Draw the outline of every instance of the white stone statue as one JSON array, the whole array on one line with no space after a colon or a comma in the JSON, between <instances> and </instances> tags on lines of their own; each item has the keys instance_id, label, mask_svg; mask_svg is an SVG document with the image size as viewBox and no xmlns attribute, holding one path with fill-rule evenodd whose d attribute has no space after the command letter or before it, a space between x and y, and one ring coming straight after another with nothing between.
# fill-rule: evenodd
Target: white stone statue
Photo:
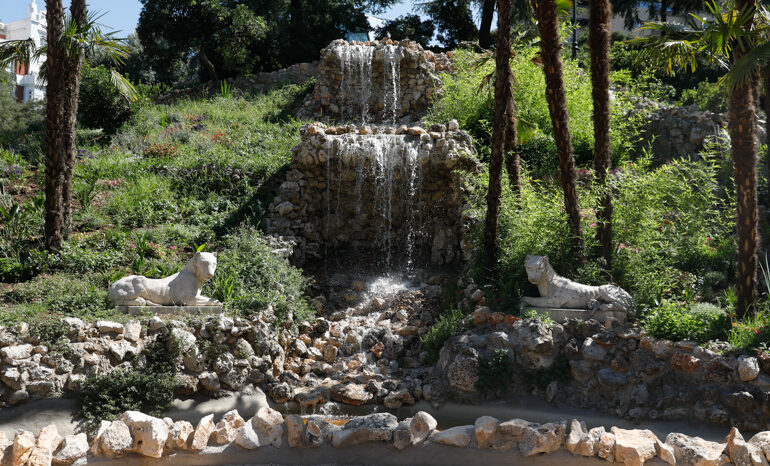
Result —
<instances>
[{"instance_id":1,"label":"white stone statue","mask_svg":"<svg viewBox=\"0 0 770 466\"><path fill-rule=\"evenodd\" d=\"M529 281L537 286L541 297L522 297L522 304L540 308L573 309L583 309L593 311L620 311L631 314L633 306L633 300L629 293L615 285L591 286L577 283L556 274L550 264L547 256L533 256L527 255L525 265Z\"/></svg>"},{"instance_id":2,"label":"white stone statue","mask_svg":"<svg viewBox=\"0 0 770 466\"><path fill-rule=\"evenodd\" d=\"M172 305L195 306L218 306L222 304L215 299L200 295L202 285L213 277L217 264L216 253L196 252L181 271L168 277L160 279L152 279L137 275L131 275L123 278L109 285L108 296L115 306L168 306Z\"/></svg>"}]
</instances>

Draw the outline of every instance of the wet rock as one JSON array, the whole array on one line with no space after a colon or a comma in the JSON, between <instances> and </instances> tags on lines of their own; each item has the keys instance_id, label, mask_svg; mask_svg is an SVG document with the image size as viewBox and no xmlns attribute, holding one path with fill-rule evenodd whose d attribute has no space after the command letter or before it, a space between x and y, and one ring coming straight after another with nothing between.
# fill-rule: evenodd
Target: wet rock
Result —
<instances>
[{"instance_id":1,"label":"wet rock","mask_svg":"<svg viewBox=\"0 0 770 466\"><path fill-rule=\"evenodd\" d=\"M706 466L714 466L726 463L729 459L723 455L726 444L707 441L699 437L692 437L679 433L670 433L666 439L666 444L673 448L675 457L678 464Z\"/></svg>"},{"instance_id":2,"label":"wet rock","mask_svg":"<svg viewBox=\"0 0 770 466\"><path fill-rule=\"evenodd\" d=\"M53 454L53 463L57 465L70 465L87 455L89 447L87 436L84 432L76 435L71 435L65 436Z\"/></svg>"},{"instance_id":3,"label":"wet rock","mask_svg":"<svg viewBox=\"0 0 770 466\"><path fill-rule=\"evenodd\" d=\"M176 421L169 428L169 432L165 447L167 451L172 452L176 450L185 450L189 444L189 440L194 431L194 429L191 423L187 421Z\"/></svg>"},{"instance_id":4,"label":"wet rock","mask_svg":"<svg viewBox=\"0 0 770 466\"><path fill-rule=\"evenodd\" d=\"M404 405L413 405L415 402L414 398L408 390L399 390L391 393L384 398L383 403L387 408L392 409L396 409Z\"/></svg>"},{"instance_id":5,"label":"wet rock","mask_svg":"<svg viewBox=\"0 0 770 466\"><path fill-rule=\"evenodd\" d=\"M410 430L413 444L416 445L422 444L432 433L436 429L437 425L436 419L426 412L420 411L415 414L410 423Z\"/></svg>"},{"instance_id":6,"label":"wet rock","mask_svg":"<svg viewBox=\"0 0 770 466\"><path fill-rule=\"evenodd\" d=\"M615 461L624 463L629 466L640 466L651 459L656 456L656 443L658 439L651 431L638 429L628 430L612 427L611 431L615 436Z\"/></svg>"},{"instance_id":7,"label":"wet rock","mask_svg":"<svg viewBox=\"0 0 770 466\"><path fill-rule=\"evenodd\" d=\"M318 386L308 391L297 393L295 396L295 401L303 408L312 408L319 404L322 404L328 402L330 395L330 388L323 386Z\"/></svg>"},{"instance_id":8,"label":"wet rock","mask_svg":"<svg viewBox=\"0 0 770 466\"><path fill-rule=\"evenodd\" d=\"M431 442L446 445L458 447L467 447L470 443L475 434L475 430L474 426L467 425L463 426L458 426L447 429L443 431L434 431L430 438Z\"/></svg>"},{"instance_id":9,"label":"wet rock","mask_svg":"<svg viewBox=\"0 0 770 466\"><path fill-rule=\"evenodd\" d=\"M216 427L213 420L214 416L215 415L211 414L202 418L197 425L192 435L192 439L190 445L190 450L193 451L198 452L204 449L208 444L209 438L214 431Z\"/></svg>"},{"instance_id":10,"label":"wet rock","mask_svg":"<svg viewBox=\"0 0 770 466\"><path fill-rule=\"evenodd\" d=\"M124 422L128 427L133 438L131 450L136 453L149 457L160 458L162 455L164 447L168 438L168 427L162 420L136 411L128 411L119 417L118 420Z\"/></svg>"},{"instance_id":11,"label":"wet rock","mask_svg":"<svg viewBox=\"0 0 770 466\"><path fill-rule=\"evenodd\" d=\"M522 455L526 457L541 453L550 453L559 449L563 444L566 437L566 422L549 423L538 426L533 425L526 428L519 442L519 449Z\"/></svg>"},{"instance_id":12,"label":"wet rock","mask_svg":"<svg viewBox=\"0 0 770 466\"><path fill-rule=\"evenodd\" d=\"M214 434L214 440L218 445L227 444L234 441L237 429L244 425L244 420L240 415L236 409L227 412L216 426Z\"/></svg>"},{"instance_id":13,"label":"wet rock","mask_svg":"<svg viewBox=\"0 0 770 466\"><path fill-rule=\"evenodd\" d=\"M333 433L332 438L332 443L336 448L355 445L362 443L374 441L383 441L388 442L391 440L393 432L398 425L398 421L396 417L388 413L378 413L356 418L344 424L340 430Z\"/></svg>"},{"instance_id":14,"label":"wet rock","mask_svg":"<svg viewBox=\"0 0 770 466\"><path fill-rule=\"evenodd\" d=\"M367 403L373 399L373 394L367 391L364 385L351 383L349 384L340 384L336 385L331 388L331 397L333 400L352 405L362 405Z\"/></svg>"}]
</instances>

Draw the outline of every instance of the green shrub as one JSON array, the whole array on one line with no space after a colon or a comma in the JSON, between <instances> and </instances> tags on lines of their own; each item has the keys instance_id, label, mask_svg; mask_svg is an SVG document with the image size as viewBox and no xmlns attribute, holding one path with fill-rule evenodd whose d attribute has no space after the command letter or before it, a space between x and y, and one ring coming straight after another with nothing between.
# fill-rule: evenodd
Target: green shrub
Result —
<instances>
[{"instance_id":1,"label":"green shrub","mask_svg":"<svg viewBox=\"0 0 770 466\"><path fill-rule=\"evenodd\" d=\"M106 134L114 134L124 123L130 119L133 113L133 109L130 101L120 93L111 80L111 72L105 66L92 67L84 62L81 74L81 80L78 104L78 123L89 128L102 128Z\"/></svg>"},{"instance_id":2,"label":"green shrub","mask_svg":"<svg viewBox=\"0 0 770 466\"><path fill-rule=\"evenodd\" d=\"M662 305L651 311L644 318L644 328L651 335L657 338L663 338L671 340L693 340L701 343L711 340L724 338L730 326L730 319L726 312L717 306L703 303L694 305L689 308L677 303L665 301Z\"/></svg>"},{"instance_id":3,"label":"green shrub","mask_svg":"<svg viewBox=\"0 0 770 466\"><path fill-rule=\"evenodd\" d=\"M67 337L67 330L58 319L46 319L31 325L30 334L40 342L40 344L47 346L49 353L57 353L68 357L72 350L69 345L70 341Z\"/></svg>"},{"instance_id":4,"label":"green shrub","mask_svg":"<svg viewBox=\"0 0 770 466\"><path fill-rule=\"evenodd\" d=\"M179 355L169 349L168 335L159 335L154 342L147 346L140 357L133 361L131 367L114 370L108 373L91 376L83 382L81 389L76 395L79 405L76 417L80 427L90 435L94 434L98 428L101 420L114 420L126 411L133 410L159 417L171 406L174 391L178 385L176 375L175 362Z\"/></svg>"},{"instance_id":5,"label":"green shrub","mask_svg":"<svg viewBox=\"0 0 770 466\"><path fill-rule=\"evenodd\" d=\"M2 298L4 302L15 304L40 304L48 312L54 314L87 318L104 316L106 311L110 307L107 297L106 289L98 287L86 280L62 274L50 276L41 276L29 282L16 284L12 290L5 293Z\"/></svg>"},{"instance_id":6,"label":"green shrub","mask_svg":"<svg viewBox=\"0 0 770 466\"><path fill-rule=\"evenodd\" d=\"M277 325L289 319L295 322L306 321L314 314L305 293L308 283L300 270L290 265L287 259L272 252L273 250L257 230L243 229L226 238L223 251L219 254L217 272L213 280L206 285L206 289L210 296L225 297L224 304L246 316L253 316L272 307Z\"/></svg>"},{"instance_id":7,"label":"green shrub","mask_svg":"<svg viewBox=\"0 0 770 466\"><path fill-rule=\"evenodd\" d=\"M492 393L497 394L503 393L509 384L513 371L513 365L508 350L499 349L494 352L490 358L479 357L478 378L475 384L478 391L483 394L488 394Z\"/></svg>"},{"instance_id":8,"label":"green shrub","mask_svg":"<svg viewBox=\"0 0 770 466\"><path fill-rule=\"evenodd\" d=\"M764 346L770 341L770 310L768 306L768 302L765 302L756 313L749 316L740 321L734 322L727 336L727 341L735 348L741 351L746 351Z\"/></svg>"},{"instance_id":9,"label":"green shrub","mask_svg":"<svg viewBox=\"0 0 770 466\"><path fill-rule=\"evenodd\" d=\"M729 96L726 88L718 83L704 81L699 83L695 88L687 89L683 91L679 101L679 105L686 106L696 104L701 111L709 111L717 113L726 113L728 109L728 100Z\"/></svg>"},{"instance_id":10,"label":"green shrub","mask_svg":"<svg viewBox=\"0 0 770 466\"><path fill-rule=\"evenodd\" d=\"M438 361L440 351L446 341L452 337L458 334L461 328L461 322L465 315L460 309L454 309L445 312L438 319L421 338L421 342L424 348L428 353L427 363L432 364Z\"/></svg>"}]
</instances>

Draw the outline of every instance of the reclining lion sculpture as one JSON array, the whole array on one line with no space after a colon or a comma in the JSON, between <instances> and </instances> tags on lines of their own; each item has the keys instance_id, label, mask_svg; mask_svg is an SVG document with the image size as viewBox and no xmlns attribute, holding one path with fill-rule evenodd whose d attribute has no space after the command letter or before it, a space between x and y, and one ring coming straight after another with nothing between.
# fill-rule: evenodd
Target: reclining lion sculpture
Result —
<instances>
[{"instance_id":1,"label":"reclining lion sculpture","mask_svg":"<svg viewBox=\"0 0 770 466\"><path fill-rule=\"evenodd\" d=\"M138 275L131 275L116 281L109 286L108 296L115 306L150 306L173 305L198 306L216 306L222 304L217 300L200 294L202 285L213 277L217 264L216 253L196 252L181 271L168 277L160 279L152 279Z\"/></svg>"},{"instance_id":2,"label":"reclining lion sculpture","mask_svg":"<svg viewBox=\"0 0 770 466\"><path fill-rule=\"evenodd\" d=\"M594 311L620 311L632 314L633 302L632 297L623 289L615 285L590 286L574 282L555 273L547 256L533 256L527 255L525 263L525 267L529 281L537 286L541 297L522 297L522 304L543 308L584 309Z\"/></svg>"}]
</instances>

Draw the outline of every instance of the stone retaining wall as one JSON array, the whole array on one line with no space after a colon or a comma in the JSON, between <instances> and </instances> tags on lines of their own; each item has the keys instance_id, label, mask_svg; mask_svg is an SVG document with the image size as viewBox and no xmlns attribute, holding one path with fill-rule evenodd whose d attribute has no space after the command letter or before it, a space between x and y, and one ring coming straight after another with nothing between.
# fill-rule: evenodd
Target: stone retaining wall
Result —
<instances>
[{"instance_id":1,"label":"stone retaining wall","mask_svg":"<svg viewBox=\"0 0 770 466\"><path fill-rule=\"evenodd\" d=\"M570 320L563 325L531 319L509 321L503 313L491 313L484 305L484 297L471 285L464 291L465 301L474 301L477 309L467 318L475 324L460 335L449 340L442 349L439 362L425 381L429 386L427 399L439 402L446 399L478 400L484 395L478 392L479 361L500 352L506 353L513 367L513 374L503 382L511 392L530 392L572 406L598 409L617 416L638 420L695 420L754 431L770 428L770 355L762 352L755 356L720 354L690 341L675 342L653 338L636 327L621 326L616 319L608 318L606 322Z\"/></svg>"},{"instance_id":2,"label":"stone retaining wall","mask_svg":"<svg viewBox=\"0 0 770 466\"><path fill-rule=\"evenodd\" d=\"M303 118L329 118L335 120L384 121L393 123L402 116L418 114L426 110L440 85L437 73L450 70L451 62L448 55L423 50L418 43L406 40L400 42L389 40L366 42L349 42L339 38L321 50L320 66L317 84L313 93L305 102L300 114Z\"/></svg>"},{"instance_id":3,"label":"stone retaining wall","mask_svg":"<svg viewBox=\"0 0 770 466\"><path fill-rule=\"evenodd\" d=\"M462 214L466 188L462 170L477 170L479 166L470 136L452 122L448 125L434 125L428 130L418 127L327 126L317 123L302 128L302 142L294 148L291 167L271 206L266 232L295 241L294 260L299 263L327 256L330 251L356 252L358 263L364 261L378 265L380 270L425 264L440 265L454 263L461 258L466 230Z\"/></svg>"},{"instance_id":4,"label":"stone retaining wall","mask_svg":"<svg viewBox=\"0 0 770 466\"><path fill-rule=\"evenodd\" d=\"M130 410L113 421L103 421L94 439L90 443L85 434L60 436L54 425L44 427L37 436L33 432L19 430L12 440L0 435L0 463L16 466L27 464L83 464L97 458L115 459L135 455L146 458L163 458L167 462L186 454L221 455L224 462L230 446L247 452L268 449L307 449L308 462L312 461L313 449L323 446L345 449L359 445L386 444L395 450L425 449L435 445L451 448L478 450L478 461L483 462L486 449L509 453L512 462L520 455L525 458L567 450L575 457L592 458L629 465L640 465L655 459L669 464L688 465L762 465L770 458L770 432L759 432L748 441L733 427L722 443L672 432L662 441L651 430L595 427L590 429L577 420L538 424L519 419L502 421L490 416L479 417L474 424L438 430L436 420L428 413L420 410L413 417L399 421L393 414L381 413L352 418L289 415L285 417L268 406L258 410L252 418L245 419L234 409L215 422L213 415L204 416L195 427L190 422L156 418ZM378 463L377 457L359 457L361 463Z\"/></svg>"}]
</instances>

